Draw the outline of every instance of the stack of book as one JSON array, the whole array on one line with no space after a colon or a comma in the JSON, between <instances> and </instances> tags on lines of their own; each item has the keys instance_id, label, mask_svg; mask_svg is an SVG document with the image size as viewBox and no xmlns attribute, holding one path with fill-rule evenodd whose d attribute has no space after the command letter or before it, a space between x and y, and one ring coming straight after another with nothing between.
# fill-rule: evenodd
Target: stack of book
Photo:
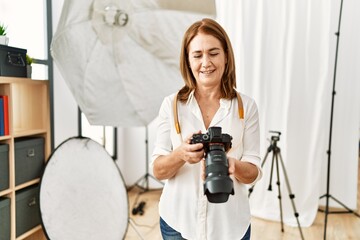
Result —
<instances>
[{"instance_id":1,"label":"stack of book","mask_svg":"<svg viewBox=\"0 0 360 240\"><path fill-rule=\"evenodd\" d=\"M8 107L9 105L8 100L8 96L6 95L1 95L0 98L0 136L5 136L10 134L9 131L9 111Z\"/></svg>"}]
</instances>

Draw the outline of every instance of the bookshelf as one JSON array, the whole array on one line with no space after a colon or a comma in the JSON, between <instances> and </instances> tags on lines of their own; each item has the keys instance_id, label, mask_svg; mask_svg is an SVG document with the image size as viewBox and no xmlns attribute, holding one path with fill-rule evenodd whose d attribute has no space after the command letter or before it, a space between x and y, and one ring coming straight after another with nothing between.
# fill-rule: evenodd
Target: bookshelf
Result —
<instances>
[{"instance_id":1,"label":"bookshelf","mask_svg":"<svg viewBox=\"0 0 360 240\"><path fill-rule=\"evenodd\" d=\"M0 144L8 144L9 178L9 188L0 191L0 197L4 197L10 199L10 240L18 240L45 239L41 225L38 225L26 232L16 237L16 194L25 188L37 185L40 181L40 178L36 178L17 185L15 183L15 141L25 137L40 137L44 139L44 159L47 160L51 152L50 119L49 85L47 80L35 80L27 78L7 77L0 76L0 96L8 95L8 100L9 134L0 136Z\"/></svg>"}]
</instances>

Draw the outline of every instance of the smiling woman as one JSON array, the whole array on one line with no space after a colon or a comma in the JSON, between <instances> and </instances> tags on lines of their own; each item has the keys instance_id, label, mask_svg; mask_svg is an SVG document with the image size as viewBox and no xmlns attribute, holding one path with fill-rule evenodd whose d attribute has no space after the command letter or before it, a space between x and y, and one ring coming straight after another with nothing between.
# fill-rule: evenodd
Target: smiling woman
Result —
<instances>
[{"instance_id":1,"label":"smiling woman","mask_svg":"<svg viewBox=\"0 0 360 240\"><path fill-rule=\"evenodd\" d=\"M154 175L159 179L166 181L159 204L160 222L160 227L163 239L171 239L175 235L179 239L250 239L250 217L249 202L246 192L246 184L255 183L261 176L259 149L259 128L257 106L253 99L236 91L236 85L234 57L230 41L225 31L214 19L203 19L192 24L184 34L180 58L180 67L184 83L180 91L165 98L159 112L157 137L152 159L153 163ZM211 141L210 147L201 142L192 141L194 136L208 131ZM221 128L225 133L230 133L233 147L228 152L222 141ZM224 189L224 180L231 188L233 182L233 191L219 192L214 189ZM239 114L240 102L243 102L245 115ZM181 128L177 128L178 124L173 121L178 117ZM221 188L209 187L218 184ZM228 195L220 200L216 196L223 196ZM243 100L238 102L237 95Z\"/></svg>"}]
</instances>

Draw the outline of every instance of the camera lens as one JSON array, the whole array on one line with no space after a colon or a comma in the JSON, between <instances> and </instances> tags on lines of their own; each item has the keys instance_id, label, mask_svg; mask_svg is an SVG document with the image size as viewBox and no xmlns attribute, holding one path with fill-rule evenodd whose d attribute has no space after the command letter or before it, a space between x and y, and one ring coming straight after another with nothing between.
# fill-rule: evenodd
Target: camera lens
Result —
<instances>
[{"instance_id":1,"label":"camera lens","mask_svg":"<svg viewBox=\"0 0 360 240\"><path fill-rule=\"evenodd\" d=\"M216 203L222 203L227 201L229 197L229 194L234 194L233 185L233 180L229 177L228 168L228 160L225 153L223 144L214 144L209 147L209 151L206 156L205 160L206 164L206 168L205 170L206 174L206 178L204 184L204 192L207 197L209 202Z\"/></svg>"},{"instance_id":2,"label":"camera lens","mask_svg":"<svg viewBox=\"0 0 360 240\"><path fill-rule=\"evenodd\" d=\"M229 176L228 169L228 160L226 156L226 152L231 148L231 143L232 137L228 134L221 134L221 127L217 127L209 127L208 133L204 134L194 134L191 140L191 144L198 143L203 143L204 150L205 154L205 172L206 176L204 184L204 194L206 194L208 201L214 203L223 203L227 201L230 194L234 195L233 182Z\"/></svg>"}]
</instances>

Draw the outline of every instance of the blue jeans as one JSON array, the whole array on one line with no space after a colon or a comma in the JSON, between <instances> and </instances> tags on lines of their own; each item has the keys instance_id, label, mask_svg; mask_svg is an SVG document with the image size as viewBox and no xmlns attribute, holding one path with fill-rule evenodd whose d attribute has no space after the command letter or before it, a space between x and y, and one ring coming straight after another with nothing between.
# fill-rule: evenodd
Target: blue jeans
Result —
<instances>
[{"instance_id":1,"label":"blue jeans","mask_svg":"<svg viewBox=\"0 0 360 240\"><path fill-rule=\"evenodd\" d=\"M160 228L163 240L184 240L184 238L180 235L182 234L178 232L171 227L160 217Z\"/></svg>"},{"instance_id":2,"label":"blue jeans","mask_svg":"<svg viewBox=\"0 0 360 240\"><path fill-rule=\"evenodd\" d=\"M162 236L164 240L184 240L184 238L180 235L182 234L178 232L172 228L160 217L160 228ZM241 240L250 240L251 232L251 224L244 236Z\"/></svg>"}]
</instances>

